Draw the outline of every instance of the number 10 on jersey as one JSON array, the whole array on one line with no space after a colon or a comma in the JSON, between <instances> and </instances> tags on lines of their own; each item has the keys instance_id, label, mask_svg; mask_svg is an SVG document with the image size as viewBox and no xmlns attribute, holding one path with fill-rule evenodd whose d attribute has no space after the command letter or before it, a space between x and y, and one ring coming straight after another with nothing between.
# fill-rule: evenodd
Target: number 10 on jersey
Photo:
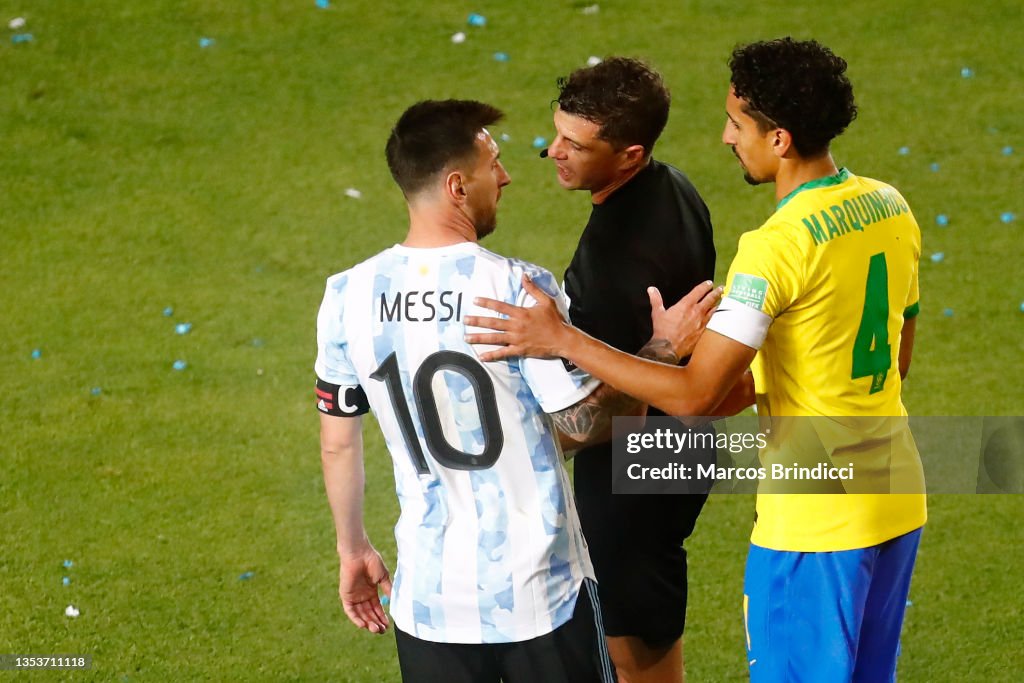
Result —
<instances>
[{"instance_id":1,"label":"number 10 on jersey","mask_svg":"<svg viewBox=\"0 0 1024 683\"><path fill-rule=\"evenodd\" d=\"M475 470L491 468L497 460L503 447L504 439L493 381L478 360L464 353L445 350L436 352L427 357L416 371L413 380L413 400L410 404L403 385L396 353L392 352L370 376L385 383L391 402L414 466L419 474L428 474L430 470L418 436L410 405L416 410L428 450L433 459L444 467L459 470ZM444 371L454 372L465 378L473 387L484 443L482 452L478 454L466 452L452 446L444 435L438 404L431 385L435 375Z\"/></svg>"}]
</instances>

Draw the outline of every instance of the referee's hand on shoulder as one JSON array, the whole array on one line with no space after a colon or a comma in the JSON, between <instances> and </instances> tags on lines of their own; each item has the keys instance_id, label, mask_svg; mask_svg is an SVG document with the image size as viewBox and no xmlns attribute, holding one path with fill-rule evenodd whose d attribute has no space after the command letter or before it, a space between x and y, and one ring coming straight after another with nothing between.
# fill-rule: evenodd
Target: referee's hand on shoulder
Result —
<instances>
[{"instance_id":1,"label":"referee's hand on shoulder","mask_svg":"<svg viewBox=\"0 0 1024 683\"><path fill-rule=\"evenodd\" d=\"M709 280L699 284L672 306L666 309L660 291L654 286L648 288L652 312L653 339L663 339L670 342L677 355L681 358L691 355L699 339L715 311L723 293L723 287L717 287Z\"/></svg>"}]
</instances>

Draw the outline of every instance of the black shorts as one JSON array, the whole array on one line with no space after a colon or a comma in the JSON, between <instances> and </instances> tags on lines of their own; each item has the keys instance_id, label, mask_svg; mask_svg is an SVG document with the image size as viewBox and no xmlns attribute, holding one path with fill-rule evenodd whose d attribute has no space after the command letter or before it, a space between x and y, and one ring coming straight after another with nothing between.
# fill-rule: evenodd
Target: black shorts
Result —
<instances>
[{"instance_id":1,"label":"black shorts","mask_svg":"<svg viewBox=\"0 0 1024 683\"><path fill-rule=\"evenodd\" d=\"M403 683L557 683L615 683L616 677L607 650L597 605L596 587L589 579L581 586L572 618L550 633L522 642L494 644L460 644L425 641L395 628L395 635Z\"/></svg>"},{"instance_id":2,"label":"black shorts","mask_svg":"<svg viewBox=\"0 0 1024 683\"><path fill-rule=\"evenodd\" d=\"M653 648L669 646L681 637L684 629L687 600L687 560L683 542L692 532L698 516L707 499L706 494L612 495L612 467L610 447L598 447L579 454L574 460L575 490L578 510L599 585L605 631L608 636L636 636Z\"/></svg>"}]
</instances>

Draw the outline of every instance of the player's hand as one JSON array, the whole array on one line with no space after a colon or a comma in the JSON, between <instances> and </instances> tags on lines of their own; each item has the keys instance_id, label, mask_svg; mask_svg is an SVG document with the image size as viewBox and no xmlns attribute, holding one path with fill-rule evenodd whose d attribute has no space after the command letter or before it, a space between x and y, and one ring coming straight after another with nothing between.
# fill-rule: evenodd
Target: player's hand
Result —
<instances>
[{"instance_id":1,"label":"player's hand","mask_svg":"<svg viewBox=\"0 0 1024 683\"><path fill-rule=\"evenodd\" d=\"M659 290L655 287L649 287L648 291L652 310L653 339L664 339L669 341L678 357L682 358L691 355L698 341L721 299L723 288L717 287L709 280L699 284L674 305L666 310Z\"/></svg>"},{"instance_id":2,"label":"player's hand","mask_svg":"<svg viewBox=\"0 0 1024 683\"><path fill-rule=\"evenodd\" d=\"M465 340L472 344L497 345L503 347L478 354L482 361L493 361L515 356L525 356L543 358L552 358L560 356L565 345L561 341L571 328L563 318L554 300L538 287L524 273L522 281L524 288L537 302L533 307L525 308L486 298L476 298L474 304L507 316L507 318L468 316L464 319L466 326L495 330L495 332L466 334Z\"/></svg>"},{"instance_id":3,"label":"player's hand","mask_svg":"<svg viewBox=\"0 0 1024 683\"><path fill-rule=\"evenodd\" d=\"M390 598L392 585L388 571L380 555L373 547L368 545L361 553L341 558L339 576L339 594L343 608L350 621L358 627L376 634L383 634L386 630L389 622L378 595L378 588Z\"/></svg>"}]
</instances>

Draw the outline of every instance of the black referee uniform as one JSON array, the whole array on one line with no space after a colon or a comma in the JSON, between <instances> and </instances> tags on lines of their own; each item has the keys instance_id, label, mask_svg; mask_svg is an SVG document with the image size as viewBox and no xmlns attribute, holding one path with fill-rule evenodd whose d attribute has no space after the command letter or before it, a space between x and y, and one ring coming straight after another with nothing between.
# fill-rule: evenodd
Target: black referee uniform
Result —
<instances>
[{"instance_id":1,"label":"black referee uniform","mask_svg":"<svg viewBox=\"0 0 1024 683\"><path fill-rule=\"evenodd\" d=\"M714 278L716 256L709 210L691 182L678 169L651 159L647 167L594 208L564 278L572 323L589 334L621 350L634 354L651 338L652 326L647 286L657 286L667 306L673 304L700 282ZM606 632L610 636L638 636L654 649L669 645L683 635L687 594L686 557L683 541L690 535L707 496L702 494L612 495L611 443L583 449L575 458L575 487L578 510L597 576ZM664 415L652 408L648 415Z\"/></svg>"}]
</instances>

